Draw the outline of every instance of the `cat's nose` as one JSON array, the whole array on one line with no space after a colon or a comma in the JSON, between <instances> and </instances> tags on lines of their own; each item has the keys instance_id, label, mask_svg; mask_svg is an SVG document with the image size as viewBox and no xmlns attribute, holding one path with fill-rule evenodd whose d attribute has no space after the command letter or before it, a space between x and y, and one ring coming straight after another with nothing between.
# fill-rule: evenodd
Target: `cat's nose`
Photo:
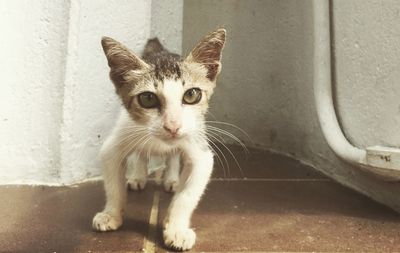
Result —
<instances>
[{"instance_id":1,"label":"cat's nose","mask_svg":"<svg viewBox=\"0 0 400 253\"><path fill-rule=\"evenodd\" d=\"M171 133L172 136L176 136L181 126L180 124L172 124L170 125L163 125L163 127L167 132Z\"/></svg>"}]
</instances>

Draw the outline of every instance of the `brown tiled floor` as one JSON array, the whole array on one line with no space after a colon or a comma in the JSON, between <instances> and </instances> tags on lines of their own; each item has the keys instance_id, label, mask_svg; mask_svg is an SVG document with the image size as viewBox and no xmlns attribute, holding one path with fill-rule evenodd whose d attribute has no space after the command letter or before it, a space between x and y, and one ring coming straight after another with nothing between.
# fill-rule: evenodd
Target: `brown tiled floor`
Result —
<instances>
[{"instance_id":1,"label":"brown tiled floor","mask_svg":"<svg viewBox=\"0 0 400 253\"><path fill-rule=\"evenodd\" d=\"M400 215L385 207L326 178L319 173L291 159L261 151L251 150L251 155L246 159L237 149L233 148L243 169L243 174L231 163L230 178L222 178L222 171L217 164L214 178L193 217L193 226L197 233L197 242L192 252L224 252L253 251L270 252L353 251L400 252ZM0 187L1 200L0 205L0 252L141 252L145 246L155 243L157 252L163 252L160 224L153 226L149 225L150 212L159 209L158 222L162 221L171 195L163 192L159 186L152 184L143 192L133 192L129 194L127 217L120 231L105 233L92 232L90 225L92 216L101 209L104 203L104 195L101 182L83 184L76 187L50 187L4 186ZM155 231L154 237L148 238L149 228ZM161 196L159 202L152 200L157 195Z\"/></svg>"}]
</instances>

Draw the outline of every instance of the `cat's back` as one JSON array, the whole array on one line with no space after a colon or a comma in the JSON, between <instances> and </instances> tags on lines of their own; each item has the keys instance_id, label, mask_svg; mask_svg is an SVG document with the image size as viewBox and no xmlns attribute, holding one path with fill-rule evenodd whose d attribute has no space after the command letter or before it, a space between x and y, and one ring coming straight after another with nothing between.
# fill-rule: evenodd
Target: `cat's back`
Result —
<instances>
[{"instance_id":1,"label":"cat's back","mask_svg":"<svg viewBox=\"0 0 400 253\"><path fill-rule=\"evenodd\" d=\"M164 47L161 43L157 37L151 39L149 39L146 44L143 53L142 57L147 63L151 63L152 64L156 63L157 59L164 58L166 58L172 60L178 61L181 59L180 55L173 53L170 52L166 49Z\"/></svg>"},{"instance_id":2,"label":"cat's back","mask_svg":"<svg viewBox=\"0 0 400 253\"><path fill-rule=\"evenodd\" d=\"M159 38L148 39L142 55L142 59L147 63L154 66L155 72L157 78L162 80L166 77L174 77L181 78L181 73L180 68L181 56L177 54L169 52L167 49L165 49L158 39Z\"/></svg>"}]
</instances>

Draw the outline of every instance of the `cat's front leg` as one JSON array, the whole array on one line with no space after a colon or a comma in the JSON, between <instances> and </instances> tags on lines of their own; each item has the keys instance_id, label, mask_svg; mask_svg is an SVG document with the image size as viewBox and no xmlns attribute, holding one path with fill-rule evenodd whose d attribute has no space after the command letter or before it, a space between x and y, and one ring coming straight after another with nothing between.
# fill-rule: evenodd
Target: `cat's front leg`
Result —
<instances>
[{"instance_id":1,"label":"cat's front leg","mask_svg":"<svg viewBox=\"0 0 400 253\"><path fill-rule=\"evenodd\" d=\"M117 230L122 224L123 220L123 215L126 199L126 187L125 183L126 161L125 157L121 157L121 152L115 144L117 140L111 138L104 144L105 146L100 155L101 160L103 164L103 172L102 170L105 191L106 195L106 204L104 210L96 214L93 219L92 226L94 230L101 231Z\"/></svg>"},{"instance_id":2,"label":"cat's front leg","mask_svg":"<svg viewBox=\"0 0 400 253\"><path fill-rule=\"evenodd\" d=\"M201 197L209 180L213 166L213 157L212 152L208 149L201 149L199 148L185 153L183 157L183 170L180 177L180 181L175 194L170 205L167 216L164 221L164 226L163 235L165 245L174 249L181 250L188 250L192 248L196 239L196 234L190 227L190 222L191 216Z\"/></svg>"}]
</instances>

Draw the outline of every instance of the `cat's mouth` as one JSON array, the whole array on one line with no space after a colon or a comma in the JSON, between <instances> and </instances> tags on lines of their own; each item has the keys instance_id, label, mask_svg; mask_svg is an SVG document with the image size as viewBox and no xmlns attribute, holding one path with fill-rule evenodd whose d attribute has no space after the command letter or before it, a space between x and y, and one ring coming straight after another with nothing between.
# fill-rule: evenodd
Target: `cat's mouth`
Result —
<instances>
[{"instance_id":1,"label":"cat's mouth","mask_svg":"<svg viewBox=\"0 0 400 253\"><path fill-rule=\"evenodd\" d=\"M174 143L184 138L186 136L183 134L166 134L168 135L163 135L161 138L164 142L169 143Z\"/></svg>"}]
</instances>

